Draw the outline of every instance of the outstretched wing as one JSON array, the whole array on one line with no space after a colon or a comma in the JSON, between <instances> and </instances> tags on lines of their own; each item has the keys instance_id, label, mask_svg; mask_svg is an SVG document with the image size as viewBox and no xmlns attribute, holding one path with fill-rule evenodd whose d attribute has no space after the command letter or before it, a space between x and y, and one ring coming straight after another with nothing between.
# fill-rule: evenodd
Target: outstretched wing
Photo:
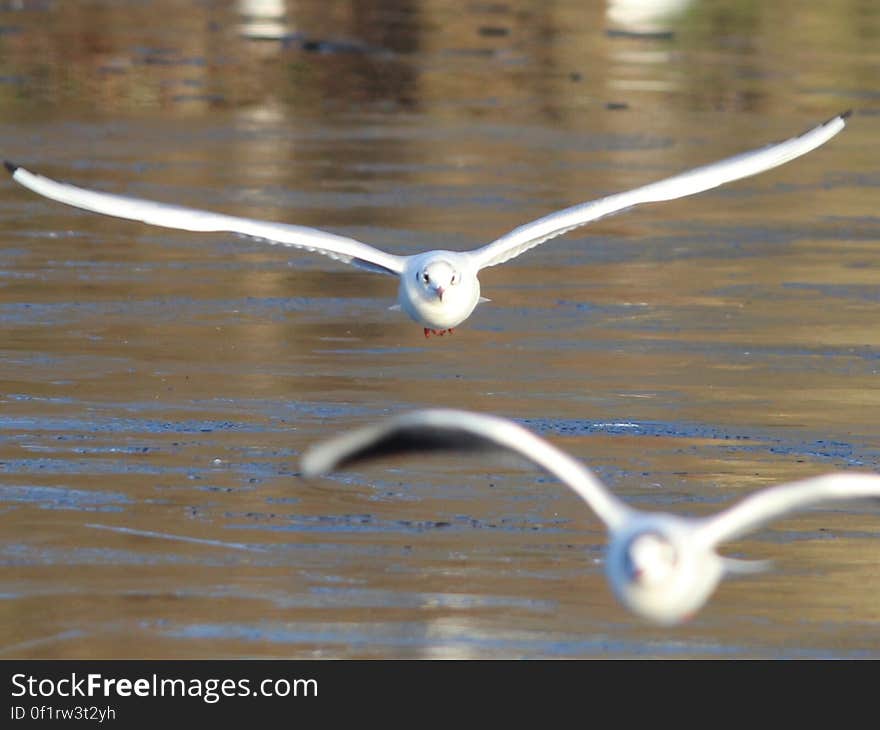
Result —
<instances>
[{"instance_id":1,"label":"outstretched wing","mask_svg":"<svg viewBox=\"0 0 880 730\"><path fill-rule=\"evenodd\" d=\"M711 518L705 519L704 524L698 528L698 536L713 546L723 541L737 538L789 513L822 503L857 499L880 498L880 475L861 473L833 473L773 487L757 492Z\"/></svg>"},{"instance_id":2,"label":"outstretched wing","mask_svg":"<svg viewBox=\"0 0 880 730\"><path fill-rule=\"evenodd\" d=\"M361 462L389 456L442 451L450 452L514 452L558 478L582 497L603 521L612 529L622 521L629 508L611 494L591 472L575 460L546 441L512 421L496 417L449 409L427 409L413 412L339 436L309 450L302 458L301 464L304 476L313 476Z\"/></svg>"},{"instance_id":3,"label":"outstretched wing","mask_svg":"<svg viewBox=\"0 0 880 730\"><path fill-rule=\"evenodd\" d=\"M164 227L203 232L229 232L275 244L293 247L316 253L375 272L397 275L403 271L405 258L384 252L356 240L312 228L227 215L120 195L94 191L55 181L8 162L4 162L15 181L40 195L71 206L110 216L138 221Z\"/></svg>"},{"instance_id":4,"label":"outstretched wing","mask_svg":"<svg viewBox=\"0 0 880 730\"><path fill-rule=\"evenodd\" d=\"M643 203L671 200L698 193L778 166L817 148L841 131L851 112L847 111L796 137L718 161L642 187L563 209L521 226L494 241L472 252L479 269L503 263L544 242L593 221Z\"/></svg>"}]
</instances>

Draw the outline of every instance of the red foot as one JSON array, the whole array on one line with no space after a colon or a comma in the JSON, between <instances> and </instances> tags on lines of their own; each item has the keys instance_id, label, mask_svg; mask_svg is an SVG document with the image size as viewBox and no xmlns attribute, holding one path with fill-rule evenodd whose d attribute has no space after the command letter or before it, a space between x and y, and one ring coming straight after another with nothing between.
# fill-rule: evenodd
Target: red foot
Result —
<instances>
[{"instance_id":1,"label":"red foot","mask_svg":"<svg viewBox=\"0 0 880 730\"><path fill-rule=\"evenodd\" d=\"M454 333L454 328L451 328L440 330L425 328L423 328L424 336L426 339L430 337L430 335L440 336L444 336L448 332L450 335Z\"/></svg>"}]
</instances>

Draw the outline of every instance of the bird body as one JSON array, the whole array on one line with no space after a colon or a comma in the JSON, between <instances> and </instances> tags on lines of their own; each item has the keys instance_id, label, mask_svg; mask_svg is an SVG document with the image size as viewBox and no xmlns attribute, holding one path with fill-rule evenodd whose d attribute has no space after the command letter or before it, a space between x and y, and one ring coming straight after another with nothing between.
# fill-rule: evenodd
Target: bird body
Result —
<instances>
[{"instance_id":1,"label":"bird body","mask_svg":"<svg viewBox=\"0 0 880 730\"><path fill-rule=\"evenodd\" d=\"M471 256L466 252L444 251L440 250L409 257L401 276L398 295L399 306L415 321L441 332L454 328L467 319L480 301L480 286Z\"/></svg>"},{"instance_id":2,"label":"bird body","mask_svg":"<svg viewBox=\"0 0 880 730\"><path fill-rule=\"evenodd\" d=\"M239 217L81 188L36 174L11 162L4 162L16 182L47 198L93 212L171 228L204 232L228 232L262 241L318 253L365 270L400 277L397 306L429 332L443 333L463 323L481 300L478 274L482 269L501 264L542 243L588 223L641 204L675 199L693 194L776 167L806 153L827 142L844 128L848 111L796 137L705 165L654 183L560 210L520 226L481 248L463 252L436 250L408 256L392 254L351 238L308 227Z\"/></svg>"},{"instance_id":3,"label":"bird body","mask_svg":"<svg viewBox=\"0 0 880 730\"><path fill-rule=\"evenodd\" d=\"M605 560L605 572L613 592L618 600L635 613L659 624L672 625L689 619L702 607L724 576L724 560L708 545L701 545L695 537L692 519L664 513L635 512L627 522L611 534Z\"/></svg>"}]
</instances>

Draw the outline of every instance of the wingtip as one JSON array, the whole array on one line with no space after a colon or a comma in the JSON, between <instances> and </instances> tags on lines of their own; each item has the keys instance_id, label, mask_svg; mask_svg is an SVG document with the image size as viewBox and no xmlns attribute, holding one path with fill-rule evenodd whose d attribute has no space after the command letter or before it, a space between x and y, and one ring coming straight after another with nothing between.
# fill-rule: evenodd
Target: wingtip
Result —
<instances>
[{"instance_id":1,"label":"wingtip","mask_svg":"<svg viewBox=\"0 0 880 730\"><path fill-rule=\"evenodd\" d=\"M825 121L822 126L823 126L840 121L843 122L849 118L853 113L853 109L848 109L843 112L836 115Z\"/></svg>"},{"instance_id":2,"label":"wingtip","mask_svg":"<svg viewBox=\"0 0 880 730\"><path fill-rule=\"evenodd\" d=\"M4 160L4 165L10 174L14 175L17 170L18 170L20 166L13 163L7 160Z\"/></svg>"},{"instance_id":3,"label":"wingtip","mask_svg":"<svg viewBox=\"0 0 880 730\"><path fill-rule=\"evenodd\" d=\"M307 451L300 459L300 473L303 478L314 478L326 475L333 470L335 464L319 449L314 448Z\"/></svg>"}]
</instances>

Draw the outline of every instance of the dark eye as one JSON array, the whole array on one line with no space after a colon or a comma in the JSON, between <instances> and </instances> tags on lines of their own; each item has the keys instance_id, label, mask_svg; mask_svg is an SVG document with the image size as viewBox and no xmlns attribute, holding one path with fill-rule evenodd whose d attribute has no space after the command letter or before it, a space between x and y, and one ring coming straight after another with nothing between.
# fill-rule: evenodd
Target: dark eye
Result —
<instances>
[{"instance_id":1,"label":"dark eye","mask_svg":"<svg viewBox=\"0 0 880 730\"><path fill-rule=\"evenodd\" d=\"M428 274L427 273L423 273L422 277L424 282L427 283L430 281L430 278Z\"/></svg>"},{"instance_id":2,"label":"dark eye","mask_svg":"<svg viewBox=\"0 0 880 730\"><path fill-rule=\"evenodd\" d=\"M457 275L455 274L453 274L450 280L450 283L454 285L455 284L457 279Z\"/></svg>"}]
</instances>

